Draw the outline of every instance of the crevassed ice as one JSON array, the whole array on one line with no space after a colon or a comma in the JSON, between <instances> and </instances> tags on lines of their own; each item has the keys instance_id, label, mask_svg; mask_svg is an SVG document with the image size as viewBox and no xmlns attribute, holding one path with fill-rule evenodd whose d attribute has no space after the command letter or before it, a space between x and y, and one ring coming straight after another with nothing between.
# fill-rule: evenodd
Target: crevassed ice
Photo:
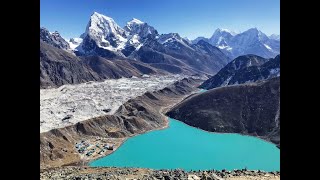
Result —
<instances>
[{"instance_id":1,"label":"crevassed ice","mask_svg":"<svg viewBox=\"0 0 320 180\"><path fill-rule=\"evenodd\" d=\"M60 128L85 120L95 117L108 114L112 114L125 102L130 99L141 95L148 91L153 92L151 91L159 90L186 76L179 75L171 75L169 76L144 76L147 78L126 78L105 80L104 82L91 82L75 85L64 85L58 88L50 89L40 89L40 132L45 132L55 128Z\"/></svg>"}]
</instances>

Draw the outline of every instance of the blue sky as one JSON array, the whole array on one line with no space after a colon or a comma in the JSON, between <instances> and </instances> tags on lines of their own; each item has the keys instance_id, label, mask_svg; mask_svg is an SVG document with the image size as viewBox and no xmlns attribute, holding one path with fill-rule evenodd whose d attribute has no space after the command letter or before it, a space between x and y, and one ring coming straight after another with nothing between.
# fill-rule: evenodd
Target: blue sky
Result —
<instances>
[{"instance_id":1,"label":"blue sky","mask_svg":"<svg viewBox=\"0 0 320 180\"><path fill-rule=\"evenodd\" d=\"M118 24L122 27L130 20L134 17L148 23L157 29L159 33L178 32L182 37L186 37L193 39L199 36L210 37L216 28L224 28L240 32L244 31L252 27L256 27L268 35L280 33L280 0L40 0L40 26L45 27L51 31L59 31L64 38L78 37L84 32L90 16L95 11L113 18Z\"/></svg>"}]
</instances>

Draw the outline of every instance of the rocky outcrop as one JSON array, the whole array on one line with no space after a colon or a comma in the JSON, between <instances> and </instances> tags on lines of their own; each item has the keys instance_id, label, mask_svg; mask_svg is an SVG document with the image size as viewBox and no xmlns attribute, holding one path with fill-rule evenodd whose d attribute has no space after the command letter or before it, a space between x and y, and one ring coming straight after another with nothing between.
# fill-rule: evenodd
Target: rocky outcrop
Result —
<instances>
[{"instance_id":1,"label":"rocky outcrop","mask_svg":"<svg viewBox=\"0 0 320 180\"><path fill-rule=\"evenodd\" d=\"M273 180L280 180L280 171L268 172L256 170L253 171L244 169L238 170L226 171L228 170L214 170L192 171L185 171L180 169L168 170L165 169L161 170L156 170L137 168L102 168L80 167L65 167L63 168L41 170L40 175L40 179L44 180L47 179L51 179L55 180L60 179L98 179L102 180L113 179L137 179L141 180L160 179L168 179L173 180L177 179L186 180L225 180L238 179Z\"/></svg>"},{"instance_id":2,"label":"rocky outcrop","mask_svg":"<svg viewBox=\"0 0 320 180\"><path fill-rule=\"evenodd\" d=\"M170 86L158 91L145 93L145 94L134 99L129 100L120 107L115 114L102 116L84 121L78 123L64 128L50 130L50 131L40 134L40 161L41 167L54 167L82 162L80 156L76 151L74 147L75 143L81 140L97 137L112 138L123 138L128 137L148 131L165 127L168 123L162 113L167 107L176 103L184 97L194 91L202 80L196 80L191 78L187 79L186 78L177 82Z\"/></svg>"},{"instance_id":3,"label":"rocky outcrop","mask_svg":"<svg viewBox=\"0 0 320 180\"><path fill-rule=\"evenodd\" d=\"M189 125L200 128L207 131L216 132L237 133L255 136L268 140L280 146L280 77L276 77L265 81L255 83L238 85L216 88L200 94L195 95L183 101L177 105L167 113L168 116L181 121Z\"/></svg>"}]
</instances>

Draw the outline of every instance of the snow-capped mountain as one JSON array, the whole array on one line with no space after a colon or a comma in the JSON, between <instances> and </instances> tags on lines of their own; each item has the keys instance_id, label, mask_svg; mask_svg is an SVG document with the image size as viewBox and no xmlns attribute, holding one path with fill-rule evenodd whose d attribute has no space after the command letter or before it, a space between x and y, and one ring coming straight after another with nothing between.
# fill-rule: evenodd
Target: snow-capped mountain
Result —
<instances>
[{"instance_id":1,"label":"snow-capped mountain","mask_svg":"<svg viewBox=\"0 0 320 180\"><path fill-rule=\"evenodd\" d=\"M70 47L68 42L63 38L61 36L57 31L51 33L45 28L41 27L40 30L40 39L45 42L55 47L66 50L70 50Z\"/></svg>"},{"instance_id":2,"label":"snow-capped mountain","mask_svg":"<svg viewBox=\"0 0 320 180\"><path fill-rule=\"evenodd\" d=\"M89 56L94 55L112 59L130 59L139 60L146 63L159 63L187 68L193 71L202 71L208 73L215 73L229 62L231 59L224 55L219 49L215 50L214 47L192 45L187 39L181 37L178 33L158 34L158 32L155 28L144 22L135 18L131 20L122 28L111 18L96 12L91 15L91 16L85 32L78 38L73 38L69 41L71 49L74 49L76 55L80 55ZM206 50L200 49L202 48L206 48Z\"/></svg>"},{"instance_id":3,"label":"snow-capped mountain","mask_svg":"<svg viewBox=\"0 0 320 180\"><path fill-rule=\"evenodd\" d=\"M143 44L147 38L157 38L158 34L157 30L155 28L140 20L135 18L134 17L131 21L127 22L126 26L124 28L128 35L127 42L125 47L122 51L122 52L126 57L130 55L133 51L139 50L139 49Z\"/></svg>"},{"instance_id":4,"label":"snow-capped mountain","mask_svg":"<svg viewBox=\"0 0 320 180\"><path fill-rule=\"evenodd\" d=\"M103 57L113 57L117 56L122 57L126 57L130 55L133 51L139 49L143 43L146 38L156 38L158 34L157 30L153 27L135 18L128 22L124 28L122 28L110 17L94 12L91 16L88 25L87 25L85 33L80 36L80 38L74 39L69 41L71 47L73 47L79 54L92 55L99 55Z\"/></svg>"},{"instance_id":5,"label":"snow-capped mountain","mask_svg":"<svg viewBox=\"0 0 320 180\"><path fill-rule=\"evenodd\" d=\"M144 22L140 21L139 19L133 18L131 21L127 22L126 26L123 28L131 35L136 35L140 38L145 38L149 36L150 37L155 38L158 34L157 30L153 27Z\"/></svg>"},{"instance_id":6,"label":"snow-capped mountain","mask_svg":"<svg viewBox=\"0 0 320 180\"><path fill-rule=\"evenodd\" d=\"M233 32L226 29L222 29L218 28L214 33L210 39L209 40L210 43L221 49L227 49L225 50L230 51L232 48L229 44L231 40L231 39L237 34Z\"/></svg>"},{"instance_id":7,"label":"snow-capped mountain","mask_svg":"<svg viewBox=\"0 0 320 180\"><path fill-rule=\"evenodd\" d=\"M211 38L199 37L192 41L195 43L200 40L204 40L219 48L227 55L232 59L242 55L249 54L253 54L261 56L266 58L270 58L274 57L280 53L280 37L277 41L277 37L273 36L270 38L266 35L256 28L252 28L244 32L237 34L233 32L226 29L222 29L218 28L214 33Z\"/></svg>"},{"instance_id":8,"label":"snow-capped mountain","mask_svg":"<svg viewBox=\"0 0 320 180\"><path fill-rule=\"evenodd\" d=\"M80 36L83 40L79 46L75 48L78 52L88 55L100 55L106 57L120 55L121 57L122 53L120 51L124 48L127 41L127 36L126 31L119 26L113 19L104 15L94 12L91 16L86 28L85 33Z\"/></svg>"}]
</instances>

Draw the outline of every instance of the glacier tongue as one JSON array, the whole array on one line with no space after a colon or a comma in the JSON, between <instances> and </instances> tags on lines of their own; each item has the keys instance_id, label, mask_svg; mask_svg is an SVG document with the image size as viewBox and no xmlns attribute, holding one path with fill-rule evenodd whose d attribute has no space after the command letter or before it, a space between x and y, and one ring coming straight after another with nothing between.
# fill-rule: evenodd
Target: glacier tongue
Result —
<instances>
[{"instance_id":1,"label":"glacier tongue","mask_svg":"<svg viewBox=\"0 0 320 180\"><path fill-rule=\"evenodd\" d=\"M55 128L61 128L85 120L95 117L108 114L113 114L123 103L132 98L139 96L148 91L152 92L153 91L162 89L178 80L182 79L186 76L180 75L169 75L167 76L153 76L141 78L132 78L110 79L103 82L91 82L75 85L64 85L58 88L50 89L40 89L40 132L45 132Z\"/></svg>"}]
</instances>

